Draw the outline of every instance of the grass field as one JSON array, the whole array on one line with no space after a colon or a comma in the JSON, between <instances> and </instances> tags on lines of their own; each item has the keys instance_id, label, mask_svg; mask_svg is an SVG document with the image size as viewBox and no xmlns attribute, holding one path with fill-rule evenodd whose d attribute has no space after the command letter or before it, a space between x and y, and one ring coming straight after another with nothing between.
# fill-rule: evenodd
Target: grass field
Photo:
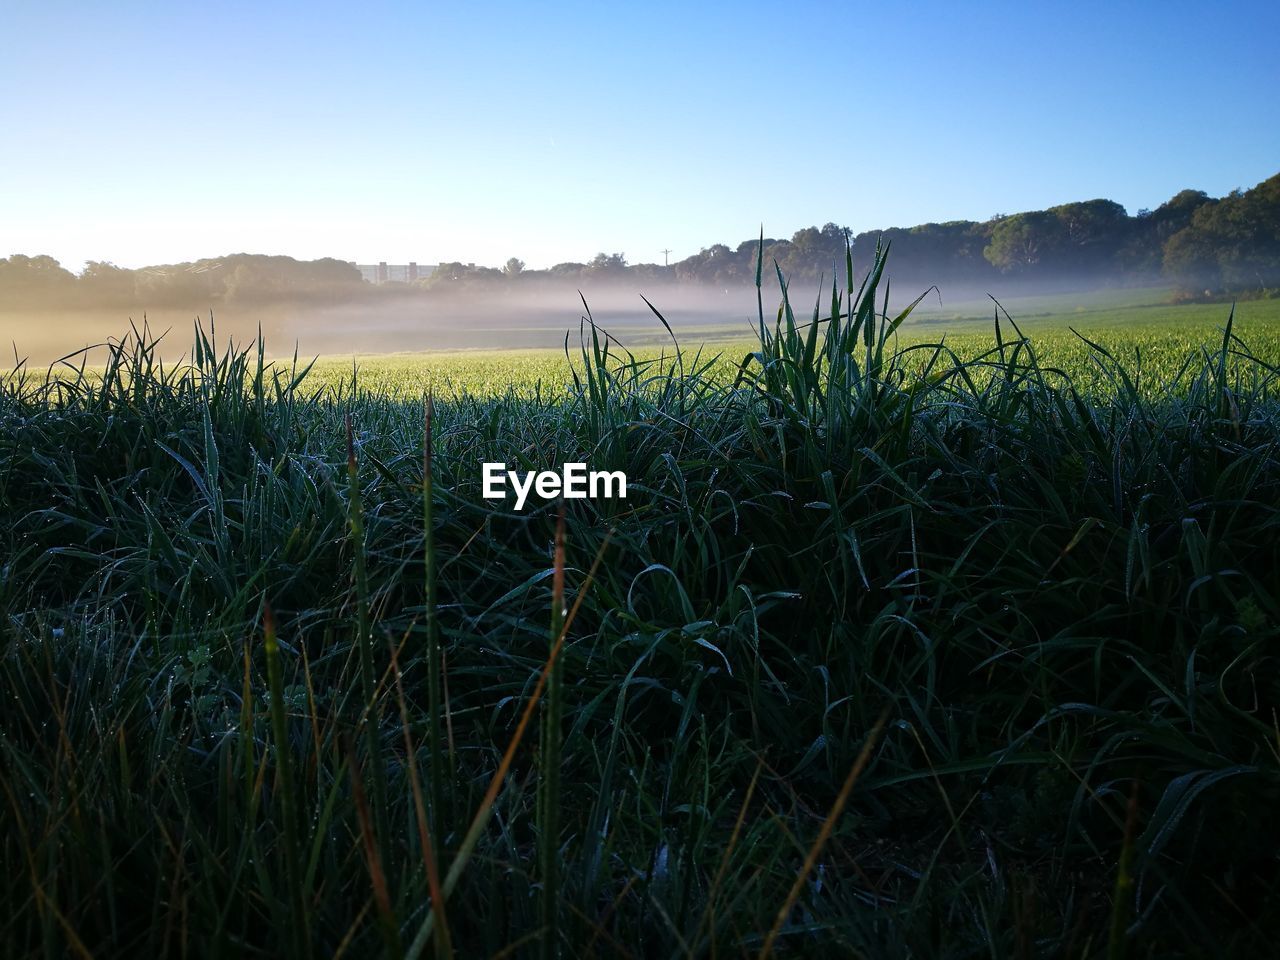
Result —
<instances>
[{"instance_id":1,"label":"grass field","mask_svg":"<svg viewBox=\"0 0 1280 960\"><path fill-rule=\"evenodd\" d=\"M354 385L348 361L268 366L257 349L223 352L199 338L191 365L159 367L151 345L127 340L99 374L11 375L0 392L0 704L0 954L7 956L1266 957L1280 932L1280 669L1280 415L1276 307L1123 308L1071 320L1093 347L1046 317L947 335L876 313L879 264L862 288L852 279L820 319L762 316L758 341L704 355L649 348L631 359L591 325L574 353L363 359ZM578 460L629 475L627 499L541 503L522 513L479 496L482 460L533 470Z\"/></svg>"},{"instance_id":2,"label":"grass field","mask_svg":"<svg viewBox=\"0 0 1280 960\"><path fill-rule=\"evenodd\" d=\"M1030 339L1044 362L1061 366L1075 376L1091 366L1090 349L1072 329L1132 361L1134 346L1145 354L1152 376L1171 375L1190 352L1219 338L1228 317L1235 311L1234 330L1258 356L1273 364L1280 363L1280 300L1247 301L1239 304L1167 304L1168 290L1110 291L1066 297L1027 297L1009 302L1006 313ZM447 351L318 358L307 381L313 387L350 383L354 364L365 386L409 400L431 388L443 396L503 394L510 388L526 392L541 384L546 391L571 384L572 354L560 349ZM904 347L943 340L960 355L975 356L992 347L995 306L981 315L976 304L964 304L957 310L934 310L925 320L913 314L898 330L896 344ZM682 331L682 342L700 348L704 356L718 358L715 370L731 379L743 357L757 347L749 335L729 334L721 327ZM623 341L639 359L655 359L672 352L670 341L654 346L654 339L667 336L657 318L653 318L653 333L635 344Z\"/></svg>"}]
</instances>

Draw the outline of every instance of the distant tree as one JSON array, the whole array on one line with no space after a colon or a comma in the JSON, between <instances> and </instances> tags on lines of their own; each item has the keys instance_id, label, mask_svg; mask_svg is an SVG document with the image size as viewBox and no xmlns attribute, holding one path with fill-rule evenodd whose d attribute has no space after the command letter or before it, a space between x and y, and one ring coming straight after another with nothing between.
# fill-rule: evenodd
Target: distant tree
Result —
<instances>
[{"instance_id":1,"label":"distant tree","mask_svg":"<svg viewBox=\"0 0 1280 960\"><path fill-rule=\"evenodd\" d=\"M1164 248L1164 269L1186 289L1197 292L1205 289L1238 292L1262 291L1280 288L1280 173L1246 192L1235 191L1215 203L1205 202L1196 207L1188 225L1170 237Z\"/></svg>"},{"instance_id":2,"label":"distant tree","mask_svg":"<svg viewBox=\"0 0 1280 960\"><path fill-rule=\"evenodd\" d=\"M1070 270L1095 265L1097 261L1106 259L1114 252L1123 236L1128 218L1124 207L1111 200L1097 199L1057 206L1047 210L1061 223L1063 251L1069 255L1062 265Z\"/></svg>"},{"instance_id":3,"label":"distant tree","mask_svg":"<svg viewBox=\"0 0 1280 960\"><path fill-rule=\"evenodd\" d=\"M1032 211L1003 218L991 226L990 238L983 253L987 261L1005 273L1015 272L1045 276L1091 276L1098 278L1114 272L1116 253L1126 236L1129 220L1123 207L1111 200L1098 199L1061 205L1042 211Z\"/></svg>"},{"instance_id":4,"label":"distant tree","mask_svg":"<svg viewBox=\"0 0 1280 960\"><path fill-rule=\"evenodd\" d=\"M925 287L931 284L954 281L975 282L988 279L996 270L982 255L989 236L989 225L970 221L952 221L944 223L928 223L909 228L894 228L860 234L852 240L855 271L863 272L870 268L877 243L890 244L893 251L888 267L894 279ZM837 260L837 276L843 278L843 264Z\"/></svg>"},{"instance_id":5,"label":"distant tree","mask_svg":"<svg viewBox=\"0 0 1280 960\"><path fill-rule=\"evenodd\" d=\"M846 244L851 235L850 229L829 221L821 227L807 227L796 232L778 263L790 281L811 281L823 277L831 279L833 271L842 271L845 258Z\"/></svg>"},{"instance_id":6,"label":"distant tree","mask_svg":"<svg viewBox=\"0 0 1280 960\"><path fill-rule=\"evenodd\" d=\"M676 274L674 266L655 263L630 264L627 273L628 279L644 284L661 283L669 282L675 278Z\"/></svg>"},{"instance_id":7,"label":"distant tree","mask_svg":"<svg viewBox=\"0 0 1280 960\"><path fill-rule=\"evenodd\" d=\"M624 253L607 254L600 252L587 265L588 272L599 275L620 275L625 272L627 265Z\"/></svg>"},{"instance_id":8,"label":"distant tree","mask_svg":"<svg viewBox=\"0 0 1280 960\"><path fill-rule=\"evenodd\" d=\"M810 226L796 231L790 239L797 255L802 257L809 256L820 250L822 243L822 233L816 226Z\"/></svg>"},{"instance_id":9,"label":"distant tree","mask_svg":"<svg viewBox=\"0 0 1280 960\"><path fill-rule=\"evenodd\" d=\"M1195 211L1206 204L1217 202L1203 191L1199 190L1185 189L1175 195L1155 210L1151 212L1153 216L1162 221L1182 221L1183 226L1188 224Z\"/></svg>"},{"instance_id":10,"label":"distant tree","mask_svg":"<svg viewBox=\"0 0 1280 960\"><path fill-rule=\"evenodd\" d=\"M81 275L82 280L91 281L104 278L113 278L123 274L131 272L123 269L108 261L87 261Z\"/></svg>"},{"instance_id":11,"label":"distant tree","mask_svg":"<svg viewBox=\"0 0 1280 960\"><path fill-rule=\"evenodd\" d=\"M512 278L516 277L524 272L526 266L525 262L517 258L513 257L507 260L503 268L503 272L507 277Z\"/></svg>"},{"instance_id":12,"label":"distant tree","mask_svg":"<svg viewBox=\"0 0 1280 960\"><path fill-rule=\"evenodd\" d=\"M1056 235L1060 225L1056 217L1044 211L1036 211L1006 217L998 221L992 230L990 240L983 252L984 257L994 266L1004 272L1028 271L1040 264L1042 258L1057 239Z\"/></svg>"},{"instance_id":13,"label":"distant tree","mask_svg":"<svg viewBox=\"0 0 1280 960\"><path fill-rule=\"evenodd\" d=\"M1161 272L1166 244L1173 235L1188 226L1196 210L1205 205L1218 202L1202 191L1188 189L1180 192L1154 210L1140 210L1131 225L1126 239L1118 253L1117 260L1118 266L1131 274L1142 276L1154 276Z\"/></svg>"},{"instance_id":14,"label":"distant tree","mask_svg":"<svg viewBox=\"0 0 1280 960\"><path fill-rule=\"evenodd\" d=\"M124 305L129 303L135 295L135 280L134 271L121 268L112 263L104 261L88 261L81 274L79 281L81 299L95 305Z\"/></svg>"},{"instance_id":15,"label":"distant tree","mask_svg":"<svg viewBox=\"0 0 1280 960\"><path fill-rule=\"evenodd\" d=\"M308 275L311 280L337 286L357 286L363 283L363 278L358 268L354 263L333 258L324 258L313 261L302 261L298 264Z\"/></svg>"},{"instance_id":16,"label":"distant tree","mask_svg":"<svg viewBox=\"0 0 1280 960\"><path fill-rule=\"evenodd\" d=\"M62 267L56 259L47 255L29 256L16 254L6 259L0 259L0 281L37 287L64 284L74 280L74 275Z\"/></svg>"},{"instance_id":17,"label":"distant tree","mask_svg":"<svg viewBox=\"0 0 1280 960\"><path fill-rule=\"evenodd\" d=\"M468 272L468 267L462 262L453 261L439 263L428 279L426 285L429 289L434 289L451 286L462 280Z\"/></svg>"},{"instance_id":18,"label":"distant tree","mask_svg":"<svg viewBox=\"0 0 1280 960\"><path fill-rule=\"evenodd\" d=\"M1190 226L1173 235L1163 246L1162 266L1165 274L1175 281L1184 293L1198 294L1218 290L1223 286L1223 277L1219 261L1217 245L1209 224L1203 222L1196 226Z\"/></svg>"},{"instance_id":19,"label":"distant tree","mask_svg":"<svg viewBox=\"0 0 1280 960\"><path fill-rule=\"evenodd\" d=\"M70 301L76 295L76 276L59 265L58 261L48 255L30 256L16 254L8 258L0 259L0 303L28 306L56 305Z\"/></svg>"}]
</instances>

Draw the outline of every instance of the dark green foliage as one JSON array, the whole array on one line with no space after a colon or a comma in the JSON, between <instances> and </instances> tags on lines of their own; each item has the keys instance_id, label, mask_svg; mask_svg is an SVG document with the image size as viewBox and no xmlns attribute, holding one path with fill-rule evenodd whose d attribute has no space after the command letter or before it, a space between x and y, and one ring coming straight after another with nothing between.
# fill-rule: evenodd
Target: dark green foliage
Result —
<instances>
[{"instance_id":1,"label":"dark green foliage","mask_svg":"<svg viewBox=\"0 0 1280 960\"><path fill-rule=\"evenodd\" d=\"M1169 275L1179 278L1197 294L1204 287L1210 294L1225 289L1253 295L1280 296L1280 173L1246 192L1237 191L1219 201L1199 205L1185 227L1171 236L1164 248L1164 266Z\"/></svg>"},{"instance_id":2,"label":"dark green foliage","mask_svg":"<svg viewBox=\"0 0 1280 960\"><path fill-rule=\"evenodd\" d=\"M1045 210L1003 218L994 223L984 255L990 263L1003 271L1033 271L1042 276L1103 274L1115 268L1117 251L1125 239L1130 225L1124 208L1112 201L1098 199L1086 202L1066 204Z\"/></svg>"},{"instance_id":3,"label":"dark green foliage","mask_svg":"<svg viewBox=\"0 0 1280 960\"><path fill-rule=\"evenodd\" d=\"M304 369L264 366L260 351L220 351L200 333L191 366L162 367L144 329L116 349L106 374L12 375L0 395L0 886L0 955L302 955L332 956L455 948L458 954L728 956L758 953L803 868L808 869L772 951L781 956L1258 956L1270 952L1277 930L1280 669L1280 412L1274 375L1230 331L1157 390L1098 346L1088 391L1046 366L1006 317L982 357L960 360L944 344L897 347L879 256L860 287L852 274L804 321L785 299L728 383L698 354L639 361L587 319L570 388L435 403L429 503L425 510L422 405L388 399L363 379L309 395ZM548 675L548 620L556 580L554 504L517 513L480 497L480 463L538 470L574 460L629 474L628 499L567 502L563 578L568 637ZM506 777L494 777L530 697L547 689L542 738L522 734ZM440 862L450 937L432 937L426 846ZM824 823L879 717L889 716L838 820ZM402 713L388 649L396 649L405 702ZM276 615L264 652L263 601Z\"/></svg>"}]
</instances>

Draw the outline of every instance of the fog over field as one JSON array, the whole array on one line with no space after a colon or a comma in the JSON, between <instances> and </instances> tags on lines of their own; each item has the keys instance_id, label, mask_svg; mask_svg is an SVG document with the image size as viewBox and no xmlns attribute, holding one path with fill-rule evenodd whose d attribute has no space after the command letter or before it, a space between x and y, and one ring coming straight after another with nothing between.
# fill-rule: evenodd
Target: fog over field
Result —
<instances>
[{"instance_id":1,"label":"fog over field","mask_svg":"<svg viewBox=\"0 0 1280 960\"><path fill-rule=\"evenodd\" d=\"M89 260L76 273L48 254L0 257L0 334L33 360L51 359L122 333L145 316L152 330L174 329L163 350L181 353L193 318L214 315L219 333L242 342L262 331L272 352L337 354L559 346L585 312L625 343L640 345L668 339L643 297L660 310L683 344L747 337L758 323L756 277L762 278L765 317L774 317L785 281L798 319L830 309L833 279L847 302L849 256L856 288L882 248L890 251L875 307L892 315L925 293L912 323L936 325L991 317L997 297L1014 317L1068 313L1117 304L1265 299L1280 293L1280 173L1248 189L1217 198L1186 188L1155 208L1130 213L1116 201L1098 198L979 221L953 221L857 232L833 222L802 228L786 239L760 235L730 245L717 242L675 261L632 264L621 251L534 269L512 256L500 267L458 262L365 265L330 257L307 260L281 255L233 253L191 261L130 268Z\"/></svg>"},{"instance_id":2,"label":"fog over field","mask_svg":"<svg viewBox=\"0 0 1280 960\"><path fill-rule=\"evenodd\" d=\"M129 332L130 323L146 323L154 333L166 331L164 356L178 356L190 347L192 325L198 318L207 329L211 315L219 339L251 340L261 327L270 354L292 353L295 343L304 354L372 354L405 351L560 347L568 330L575 336L585 312L578 290L566 287L516 295L480 292L457 295L386 297L373 302L210 307L197 305L136 311L75 309L0 312L0 336L13 353L40 364ZM750 336L755 313L755 293L751 290L663 289L649 297L679 335L695 339L722 339ZM593 320L626 343L648 343L668 336L637 291L604 286L584 291Z\"/></svg>"},{"instance_id":3,"label":"fog over field","mask_svg":"<svg viewBox=\"0 0 1280 960\"><path fill-rule=\"evenodd\" d=\"M270 347L279 352L296 341L312 353L380 353L400 351L560 347L568 331L574 340L587 312L596 323L626 343L646 343L668 338L665 329L641 297L647 296L676 332L691 339L719 339L749 336L755 312L755 292L744 288L707 289L664 286L643 291L624 284L604 283L578 288L567 286L516 292L477 291L426 298L405 297L378 304L344 304L294 312L277 318L269 335Z\"/></svg>"},{"instance_id":4,"label":"fog over field","mask_svg":"<svg viewBox=\"0 0 1280 960\"><path fill-rule=\"evenodd\" d=\"M363 355L399 352L562 348L567 332L574 343L588 307L594 321L629 348L669 342L670 336L644 299L659 310L683 346L751 338L757 323L757 291L751 286L714 287L661 284L649 288L606 282L577 287L569 285L514 291L488 290L379 297L371 300L329 303L243 304L164 306L155 309L23 308L8 302L0 312L0 341L7 351L6 367L16 358L40 365L127 334L132 323L164 334L160 354L171 360L190 349L193 326L197 319L208 329L210 318L220 341L250 342L261 328L269 355L285 356L297 348L302 355ZM1017 319L1127 301L1153 303L1168 295L1164 288L1100 289L1060 281L1040 287L1017 286L1008 291L961 285L898 284L890 291L888 309L894 315L924 293L908 324L940 331L955 323L989 319L994 310L992 295ZM799 283L790 288L790 302L798 320L806 321L820 295L825 316L829 311L831 291L828 281L820 294L816 283ZM775 319L781 298L776 280L763 288L765 322ZM103 349L90 350L90 363L102 359Z\"/></svg>"}]
</instances>

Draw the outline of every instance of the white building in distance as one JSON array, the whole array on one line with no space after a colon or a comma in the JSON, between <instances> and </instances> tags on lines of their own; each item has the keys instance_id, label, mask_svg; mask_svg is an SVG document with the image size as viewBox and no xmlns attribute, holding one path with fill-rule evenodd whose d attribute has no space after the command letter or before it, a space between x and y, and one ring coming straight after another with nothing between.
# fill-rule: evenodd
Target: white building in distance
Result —
<instances>
[{"instance_id":1,"label":"white building in distance","mask_svg":"<svg viewBox=\"0 0 1280 960\"><path fill-rule=\"evenodd\" d=\"M411 282L429 277L436 268L436 264L420 264L416 262L405 264L390 264L384 261L376 264L360 264L356 265L365 281L374 284L382 284L390 282Z\"/></svg>"}]
</instances>

